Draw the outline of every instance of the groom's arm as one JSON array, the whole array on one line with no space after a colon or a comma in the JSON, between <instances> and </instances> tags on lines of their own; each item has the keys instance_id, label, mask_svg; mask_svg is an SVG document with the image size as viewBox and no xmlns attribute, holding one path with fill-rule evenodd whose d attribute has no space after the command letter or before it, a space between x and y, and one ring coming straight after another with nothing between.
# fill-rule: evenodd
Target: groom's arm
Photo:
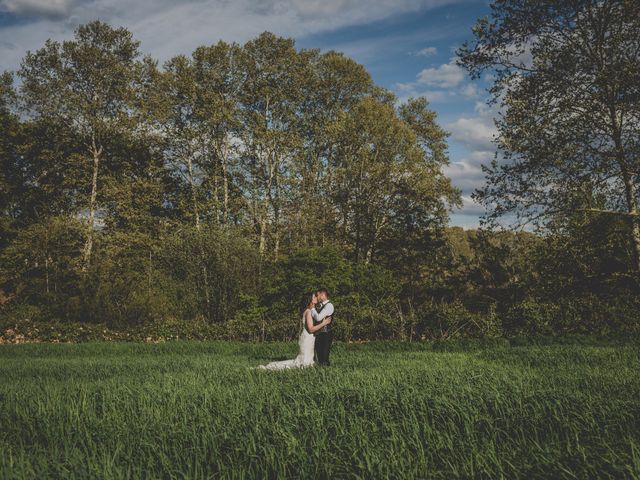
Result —
<instances>
[{"instance_id":1,"label":"groom's arm","mask_svg":"<svg viewBox=\"0 0 640 480\"><path fill-rule=\"evenodd\" d=\"M320 322L325 318L330 316L333 315L334 311L334 307L332 303L329 303L322 309L320 313L317 314L317 321Z\"/></svg>"},{"instance_id":2,"label":"groom's arm","mask_svg":"<svg viewBox=\"0 0 640 480\"><path fill-rule=\"evenodd\" d=\"M306 323L307 331L310 333L314 334L322 329L326 325L322 321L316 323L315 320L317 317L316 311L311 314L307 314L305 319Z\"/></svg>"}]
</instances>

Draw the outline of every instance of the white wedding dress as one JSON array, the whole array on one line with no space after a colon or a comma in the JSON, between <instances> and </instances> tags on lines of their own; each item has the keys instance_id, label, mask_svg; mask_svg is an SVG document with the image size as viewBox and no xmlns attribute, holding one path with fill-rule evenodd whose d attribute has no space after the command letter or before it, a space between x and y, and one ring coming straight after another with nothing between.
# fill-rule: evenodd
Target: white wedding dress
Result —
<instances>
[{"instance_id":1,"label":"white wedding dress","mask_svg":"<svg viewBox=\"0 0 640 480\"><path fill-rule=\"evenodd\" d=\"M299 353L295 359L271 362L269 364L257 366L260 369L277 370L312 366L314 363L314 354L315 336L307 331L305 324L305 317L309 309L306 309L302 316L301 323L301 331L298 342L299 348Z\"/></svg>"}]
</instances>

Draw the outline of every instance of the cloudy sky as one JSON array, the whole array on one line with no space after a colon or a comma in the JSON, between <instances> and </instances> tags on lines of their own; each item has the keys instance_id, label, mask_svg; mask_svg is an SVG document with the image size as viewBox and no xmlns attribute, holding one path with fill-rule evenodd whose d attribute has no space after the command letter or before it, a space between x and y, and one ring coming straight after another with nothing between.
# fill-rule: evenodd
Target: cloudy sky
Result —
<instances>
[{"instance_id":1,"label":"cloudy sky","mask_svg":"<svg viewBox=\"0 0 640 480\"><path fill-rule=\"evenodd\" d=\"M366 66L377 83L391 89L401 98L424 95L438 114L440 123L451 133L450 144L451 163L446 172L463 192L464 207L452 214L452 224L467 227L476 227L482 209L471 201L470 195L483 181L480 165L491 160L494 150L491 141L494 131L492 115L485 105L485 84L470 81L465 72L454 64L453 51L466 39L470 39L474 20L489 13L488 0L141 0L0 0L0 70L15 69L26 51L38 49L49 38L60 40L71 37L77 25L96 18L112 24L129 28L142 43L142 50L163 61L177 53L188 53L200 45L214 43L219 40L243 42L266 30L285 36L295 37L298 47L340 50Z\"/></svg>"}]
</instances>

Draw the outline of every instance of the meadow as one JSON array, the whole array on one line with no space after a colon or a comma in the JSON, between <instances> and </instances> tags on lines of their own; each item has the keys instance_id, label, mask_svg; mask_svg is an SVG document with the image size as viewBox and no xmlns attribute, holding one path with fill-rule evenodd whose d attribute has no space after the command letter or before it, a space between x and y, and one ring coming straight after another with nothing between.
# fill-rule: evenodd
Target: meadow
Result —
<instances>
[{"instance_id":1,"label":"meadow","mask_svg":"<svg viewBox=\"0 0 640 480\"><path fill-rule=\"evenodd\" d=\"M634 340L566 339L538 341L497 340L489 342L335 344L331 367L279 372L256 371L249 367L272 360L292 357L297 349L294 343L170 342L161 344L109 343L4 345L0 349L0 478L114 478L640 478L640 348Z\"/></svg>"}]
</instances>

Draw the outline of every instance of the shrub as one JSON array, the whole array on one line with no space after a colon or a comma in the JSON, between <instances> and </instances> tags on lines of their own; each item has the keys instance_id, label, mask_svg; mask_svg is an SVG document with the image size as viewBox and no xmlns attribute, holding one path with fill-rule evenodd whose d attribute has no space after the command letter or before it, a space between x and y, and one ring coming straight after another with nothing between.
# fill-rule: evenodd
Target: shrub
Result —
<instances>
[{"instance_id":1,"label":"shrub","mask_svg":"<svg viewBox=\"0 0 640 480\"><path fill-rule=\"evenodd\" d=\"M503 319L503 324L507 333L512 335L516 334L531 335L550 335L556 332L556 328L560 322L560 307L555 304L551 304L538 301L532 298L528 298L523 301L509 308Z\"/></svg>"},{"instance_id":2,"label":"shrub","mask_svg":"<svg viewBox=\"0 0 640 480\"><path fill-rule=\"evenodd\" d=\"M494 337L502 334L502 328L494 307L492 305L488 312L471 312L458 300L449 303L437 302L427 302L421 306L416 314L418 318L417 332L422 338L437 339L444 339L466 337Z\"/></svg>"},{"instance_id":3,"label":"shrub","mask_svg":"<svg viewBox=\"0 0 640 480\"><path fill-rule=\"evenodd\" d=\"M528 298L522 302L511 307L504 315L503 322L507 335L525 335L536 336L570 334L588 334L607 335L617 332L627 332L632 333L640 331L640 302L633 297L627 298L603 299L595 295L584 295L580 296L560 298L554 303Z\"/></svg>"}]
</instances>

